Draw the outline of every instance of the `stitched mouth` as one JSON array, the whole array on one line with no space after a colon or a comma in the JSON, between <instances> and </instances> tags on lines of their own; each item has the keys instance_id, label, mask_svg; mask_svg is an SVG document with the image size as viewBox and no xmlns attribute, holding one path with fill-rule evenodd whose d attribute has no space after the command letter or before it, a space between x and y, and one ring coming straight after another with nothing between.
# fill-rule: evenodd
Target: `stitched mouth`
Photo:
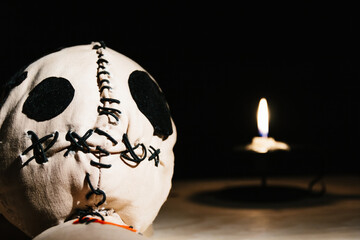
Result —
<instances>
[{"instance_id":1,"label":"stitched mouth","mask_svg":"<svg viewBox=\"0 0 360 240\"><path fill-rule=\"evenodd\" d=\"M140 143L133 146L131 144L126 133L122 136L122 142L118 142L109 134L97 128L94 130L90 129L82 136L73 131L68 131L65 136L65 141L58 136L64 136L56 131L43 137L38 137L37 134L32 131L28 131L28 135L33 143L23 151L21 155L24 156L33 150L33 155L24 162L22 166L26 166L34 159L38 164L42 164L48 162L48 158L59 152L65 151L63 156L66 157L79 151L86 153L93 153L97 158L106 157L110 155L115 155L119 154L121 159L139 164L148 157L149 162L150 161L154 160L156 167L160 163L159 159L160 149L155 149L152 145L147 149L143 143ZM110 144L111 148L106 148L95 143L97 141L92 141L94 136L95 138L101 136L106 137L106 143ZM95 166L108 168L112 165L105 165L92 161L90 165ZM101 139L101 145L105 142ZM94 139L99 141L99 138Z\"/></svg>"}]
</instances>

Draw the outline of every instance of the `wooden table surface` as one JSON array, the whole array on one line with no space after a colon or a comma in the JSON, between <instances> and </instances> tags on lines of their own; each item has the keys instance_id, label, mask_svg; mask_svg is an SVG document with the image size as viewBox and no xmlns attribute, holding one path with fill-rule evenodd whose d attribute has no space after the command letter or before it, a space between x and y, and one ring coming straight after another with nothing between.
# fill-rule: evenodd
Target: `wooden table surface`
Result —
<instances>
[{"instance_id":1,"label":"wooden table surface","mask_svg":"<svg viewBox=\"0 0 360 240\"><path fill-rule=\"evenodd\" d=\"M270 239L274 240L335 239L360 239L360 176L326 176L324 180L326 184L326 194L322 196L311 195L307 190L307 186L312 177L286 177L268 178L266 187L262 189L259 178L246 179L198 180L175 181L169 197L160 212L153 225L153 234L149 239L154 240L232 240L237 239L266 240ZM11 225L1 216L0 221L1 239L14 239L29 240L26 236ZM319 186L315 186L315 190L320 190Z\"/></svg>"},{"instance_id":2,"label":"wooden table surface","mask_svg":"<svg viewBox=\"0 0 360 240\"><path fill-rule=\"evenodd\" d=\"M266 192L262 192L259 179L194 180L178 181L174 182L172 190L168 200L164 205L154 223L154 233L151 239L156 240L191 240L212 239L216 240L229 239L272 239L276 240L289 239L314 239L318 240L325 239L360 239L360 176L324 176L327 191L325 195L319 196L308 194L307 186L312 177L285 177L269 178Z\"/></svg>"}]
</instances>

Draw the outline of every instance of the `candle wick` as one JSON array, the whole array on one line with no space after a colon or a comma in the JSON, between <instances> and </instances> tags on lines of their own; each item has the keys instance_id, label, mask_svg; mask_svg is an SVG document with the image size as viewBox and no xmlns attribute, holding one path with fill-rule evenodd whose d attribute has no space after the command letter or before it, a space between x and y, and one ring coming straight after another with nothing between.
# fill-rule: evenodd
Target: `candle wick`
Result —
<instances>
[{"instance_id":1,"label":"candle wick","mask_svg":"<svg viewBox=\"0 0 360 240\"><path fill-rule=\"evenodd\" d=\"M266 138L268 137L268 134L266 133L261 133L260 131L260 136Z\"/></svg>"}]
</instances>

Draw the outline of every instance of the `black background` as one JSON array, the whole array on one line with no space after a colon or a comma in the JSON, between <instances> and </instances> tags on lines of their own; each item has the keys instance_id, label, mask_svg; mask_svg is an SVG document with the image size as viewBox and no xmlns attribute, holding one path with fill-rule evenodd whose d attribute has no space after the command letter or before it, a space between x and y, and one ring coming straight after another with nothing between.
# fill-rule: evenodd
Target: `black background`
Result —
<instances>
[{"instance_id":1,"label":"black background","mask_svg":"<svg viewBox=\"0 0 360 240\"><path fill-rule=\"evenodd\" d=\"M1 3L1 82L5 81L22 66L60 47L89 43L93 41L104 40L107 46L133 59L150 72L165 92L178 132L178 141L175 148L176 159L175 178L217 177L254 175L258 173L251 159L256 158L250 154L235 151L237 146L246 144L257 134L256 119L257 104L261 97L266 97L269 103L271 117L270 136L290 144L294 150L284 155L274 155L271 159L280 159L274 173L288 174L307 173L359 173L360 101L358 100L359 84L359 59L356 18L355 7L343 4L326 2L322 3L299 1L290 3L219 1L202 2L170 1L164 3L147 1L126 3L122 0L113 5L105 1L73 3L49 1L39 4L29 1L22 3L12 1Z\"/></svg>"}]
</instances>

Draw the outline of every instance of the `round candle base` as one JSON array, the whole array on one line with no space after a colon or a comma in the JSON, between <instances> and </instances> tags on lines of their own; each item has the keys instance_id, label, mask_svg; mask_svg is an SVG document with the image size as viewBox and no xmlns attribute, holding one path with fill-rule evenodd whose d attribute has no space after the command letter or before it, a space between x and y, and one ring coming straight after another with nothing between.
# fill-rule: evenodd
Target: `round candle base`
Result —
<instances>
[{"instance_id":1,"label":"round candle base","mask_svg":"<svg viewBox=\"0 0 360 240\"><path fill-rule=\"evenodd\" d=\"M266 153L269 151L282 150L289 151L290 149L289 145L285 144L287 143L277 141L273 138L269 137L255 137L252 139L252 143L245 146L245 149L251 151L253 151L259 153Z\"/></svg>"}]
</instances>

